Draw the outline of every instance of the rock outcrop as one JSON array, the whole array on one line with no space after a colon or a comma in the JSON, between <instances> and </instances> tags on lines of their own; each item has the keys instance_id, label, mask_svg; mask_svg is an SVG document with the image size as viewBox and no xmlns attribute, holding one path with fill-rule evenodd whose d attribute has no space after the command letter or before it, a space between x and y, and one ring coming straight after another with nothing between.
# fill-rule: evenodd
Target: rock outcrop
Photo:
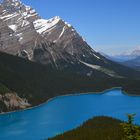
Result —
<instances>
[{"instance_id":1,"label":"rock outcrop","mask_svg":"<svg viewBox=\"0 0 140 140\"><path fill-rule=\"evenodd\" d=\"M12 111L22 109L24 109L31 106L26 99L21 98L15 93L7 93L5 94L0 94L0 107L1 105L0 109L0 113L6 112L8 111Z\"/></svg>"}]
</instances>

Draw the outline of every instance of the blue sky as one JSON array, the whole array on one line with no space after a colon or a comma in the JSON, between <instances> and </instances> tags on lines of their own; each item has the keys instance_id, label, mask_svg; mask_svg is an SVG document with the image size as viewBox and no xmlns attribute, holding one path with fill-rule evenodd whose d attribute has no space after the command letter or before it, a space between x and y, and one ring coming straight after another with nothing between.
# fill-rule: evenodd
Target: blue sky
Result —
<instances>
[{"instance_id":1,"label":"blue sky","mask_svg":"<svg viewBox=\"0 0 140 140\"><path fill-rule=\"evenodd\" d=\"M87 41L95 50L98 50L106 53L111 54L117 53L133 49L140 46L140 0L22 0L25 4L29 5L36 9L36 10L42 17L47 19L55 16L59 16L74 26L76 29Z\"/></svg>"}]
</instances>

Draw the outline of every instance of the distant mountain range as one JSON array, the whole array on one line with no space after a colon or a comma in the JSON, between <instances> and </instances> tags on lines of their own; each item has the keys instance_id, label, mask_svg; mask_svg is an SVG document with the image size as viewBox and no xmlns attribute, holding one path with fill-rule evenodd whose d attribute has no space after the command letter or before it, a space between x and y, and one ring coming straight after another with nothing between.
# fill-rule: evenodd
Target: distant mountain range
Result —
<instances>
[{"instance_id":1,"label":"distant mountain range","mask_svg":"<svg viewBox=\"0 0 140 140\"><path fill-rule=\"evenodd\" d=\"M130 55L134 57L133 59L128 60L123 63L125 65L136 69L140 70L140 47L132 51Z\"/></svg>"},{"instance_id":2,"label":"distant mountain range","mask_svg":"<svg viewBox=\"0 0 140 140\"><path fill-rule=\"evenodd\" d=\"M47 20L41 18L37 12L32 8L23 4L20 0L3 0L0 6L0 77L0 83L13 94L12 95L18 97L15 99L14 97L14 103L13 105L5 109L5 105L8 106L3 99L7 92L0 92L2 97L1 99L1 103L4 107L4 110L1 109L1 113L3 111L19 109L30 106L33 106L41 103L51 98L56 96L65 94L78 92L101 91L109 88L121 86L126 92L133 94L139 94L140 89L138 84L140 79L140 72L134 70L130 68L117 63L110 60L99 53L93 50L88 44L76 31L72 26L59 17L55 17L51 19ZM8 99L8 103L12 102L10 97L10 99ZM16 103L19 98L21 102Z\"/></svg>"},{"instance_id":3,"label":"distant mountain range","mask_svg":"<svg viewBox=\"0 0 140 140\"><path fill-rule=\"evenodd\" d=\"M140 68L140 48L137 48L133 50L128 53L123 53L119 55L110 56L103 53L100 53L103 55L107 58L113 61L118 62L129 67L131 67L139 70Z\"/></svg>"},{"instance_id":4,"label":"distant mountain range","mask_svg":"<svg viewBox=\"0 0 140 140\"><path fill-rule=\"evenodd\" d=\"M139 56L134 59L123 62L124 65L134 68L138 70L140 70L140 56Z\"/></svg>"}]
</instances>

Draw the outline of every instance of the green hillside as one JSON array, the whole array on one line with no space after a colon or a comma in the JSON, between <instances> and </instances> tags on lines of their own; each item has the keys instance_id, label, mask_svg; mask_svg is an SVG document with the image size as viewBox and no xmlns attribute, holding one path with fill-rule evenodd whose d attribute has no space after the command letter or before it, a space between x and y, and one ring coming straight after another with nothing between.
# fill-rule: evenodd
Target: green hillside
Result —
<instances>
[{"instance_id":1,"label":"green hillside","mask_svg":"<svg viewBox=\"0 0 140 140\"><path fill-rule=\"evenodd\" d=\"M31 62L27 60L14 56L9 55L4 53L0 53L0 83L6 86L5 90L9 89L10 90L15 92L22 98L26 98L29 102L31 104L34 106L44 102L49 99L56 96L72 93L85 92L98 92L114 87L122 87L126 91L131 94L139 94L140 96L140 88L139 86L135 87L136 84L139 83L139 80L132 79L133 74L134 72L134 77L140 78L139 77L139 73L136 72L130 69L129 68L129 72L124 75L131 75L131 79L130 77L124 78L113 78L106 75L104 75L98 71L94 71L95 75L90 77L82 74L76 73L75 73L73 69L78 69L76 65L71 69L68 68L64 70L58 71L60 70L54 70L51 66L47 66ZM129 85L129 84L131 84L131 89ZM3 90L3 86L1 87ZM126 71L126 66L125 69ZM138 74L137 76L135 75Z\"/></svg>"},{"instance_id":2,"label":"green hillside","mask_svg":"<svg viewBox=\"0 0 140 140\"><path fill-rule=\"evenodd\" d=\"M108 117L98 117L91 119L86 122L79 127L71 131L65 133L61 135L57 136L53 138L47 139L50 140L122 140L123 134L123 130L120 124L122 122L118 120Z\"/></svg>"},{"instance_id":3,"label":"green hillside","mask_svg":"<svg viewBox=\"0 0 140 140\"><path fill-rule=\"evenodd\" d=\"M50 138L47 140L140 140L140 126L134 124L134 120L135 114L129 114L128 116L128 120L127 122L123 122L119 120L108 117L100 116L102 117L96 117L89 120L84 123L79 127L75 129L64 133L56 136L54 138Z\"/></svg>"},{"instance_id":4,"label":"green hillside","mask_svg":"<svg viewBox=\"0 0 140 140\"><path fill-rule=\"evenodd\" d=\"M11 92L6 86L0 83L0 94L2 95L6 93Z\"/></svg>"}]
</instances>

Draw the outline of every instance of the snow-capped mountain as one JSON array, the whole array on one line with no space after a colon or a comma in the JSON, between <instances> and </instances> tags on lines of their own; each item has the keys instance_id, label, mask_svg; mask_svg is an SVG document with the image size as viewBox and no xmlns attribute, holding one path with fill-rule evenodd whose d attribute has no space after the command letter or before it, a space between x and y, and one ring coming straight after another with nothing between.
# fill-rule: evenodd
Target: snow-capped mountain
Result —
<instances>
[{"instance_id":1,"label":"snow-capped mountain","mask_svg":"<svg viewBox=\"0 0 140 140\"><path fill-rule=\"evenodd\" d=\"M70 71L74 70L79 73L86 73L88 77L93 74L100 73L97 75L102 76L121 77L125 75L124 70L120 65L113 62L107 59L103 56L93 50L83 38L77 32L72 25L69 24L59 17L57 16L53 18L46 20L47 19L42 19L39 15L34 9L29 6L27 6L18 0L3 0L0 5L0 51L15 55L43 64L48 64L58 69L66 69ZM122 71L122 73L119 72Z\"/></svg>"},{"instance_id":2,"label":"snow-capped mountain","mask_svg":"<svg viewBox=\"0 0 140 140\"><path fill-rule=\"evenodd\" d=\"M112 55L110 56L105 54L101 52L102 55L108 59L119 63L126 66L136 69L138 69L139 71L140 67L140 47L137 48L133 50L129 51L116 55Z\"/></svg>"},{"instance_id":3,"label":"snow-capped mountain","mask_svg":"<svg viewBox=\"0 0 140 140\"><path fill-rule=\"evenodd\" d=\"M134 49L133 50L124 52L119 54L110 56L102 54L105 56L108 56L106 57L114 61L121 62L130 61L134 59L135 59L140 56L140 47L138 47Z\"/></svg>"},{"instance_id":4,"label":"snow-capped mountain","mask_svg":"<svg viewBox=\"0 0 140 140\"><path fill-rule=\"evenodd\" d=\"M1 45L0 50L6 52L24 57L28 57L28 59L38 61L44 64L48 63L48 61L46 61L47 57L51 57L51 58L55 64L58 59L62 59L63 55L63 53L69 53L67 54L71 56L82 57L80 56L86 57L87 53L95 54L95 53L75 30L71 25L67 23L59 17L55 17L49 20L41 19L39 15L37 14L35 10L30 7L25 5L21 2L18 0L3 0L3 1L0 6L0 17L1 23L0 28L4 30L1 30ZM61 51L60 53L58 52ZM56 53L57 50L57 54Z\"/></svg>"},{"instance_id":5,"label":"snow-capped mountain","mask_svg":"<svg viewBox=\"0 0 140 140\"><path fill-rule=\"evenodd\" d=\"M129 55L137 57L140 56L140 47L139 47L135 49L131 52L131 54Z\"/></svg>"},{"instance_id":6,"label":"snow-capped mountain","mask_svg":"<svg viewBox=\"0 0 140 140\"><path fill-rule=\"evenodd\" d=\"M129 51L123 52L125 53L120 54L120 56L125 56L132 59L136 59L135 58L140 56L140 47L136 47L138 48L135 48Z\"/></svg>"},{"instance_id":7,"label":"snow-capped mountain","mask_svg":"<svg viewBox=\"0 0 140 140\"><path fill-rule=\"evenodd\" d=\"M116 62L120 62L119 63L132 68L137 69L139 70L140 68L140 47L134 49L133 50L122 53L118 55L111 56L105 55L104 56L109 59Z\"/></svg>"},{"instance_id":8,"label":"snow-capped mountain","mask_svg":"<svg viewBox=\"0 0 140 140\"><path fill-rule=\"evenodd\" d=\"M98 60L100 56L97 56L95 51L91 48L76 31L72 26L57 16L48 20L42 19L40 17L36 12L35 10L28 6L24 5L21 1L17 0L3 0L3 1L0 6L0 18L1 22L0 27L1 30L0 35L1 33L0 40L0 50L5 52L27 58L33 61L36 61L45 64L52 63L56 65L57 67L57 61L61 60L66 61L67 61L67 59L71 58L71 63L73 63L72 61L76 59L87 58L90 55L95 56Z\"/></svg>"},{"instance_id":9,"label":"snow-capped mountain","mask_svg":"<svg viewBox=\"0 0 140 140\"><path fill-rule=\"evenodd\" d=\"M127 66L131 67L135 69L140 70L140 56L139 56L135 58L124 62L122 64L126 65Z\"/></svg>"},{"instance_id":10,"label":"snow-capped mountain","mask_svg":"<svg viewBox=\"0 0 140 140\"><path fill-rule=\"evenodd\" d=\"M139 70L140 68L140 47L138 47L128 53L128 56L132 59L127 60L122 63L123 64L125 65Z\"/></svg>"}]
</instances>

